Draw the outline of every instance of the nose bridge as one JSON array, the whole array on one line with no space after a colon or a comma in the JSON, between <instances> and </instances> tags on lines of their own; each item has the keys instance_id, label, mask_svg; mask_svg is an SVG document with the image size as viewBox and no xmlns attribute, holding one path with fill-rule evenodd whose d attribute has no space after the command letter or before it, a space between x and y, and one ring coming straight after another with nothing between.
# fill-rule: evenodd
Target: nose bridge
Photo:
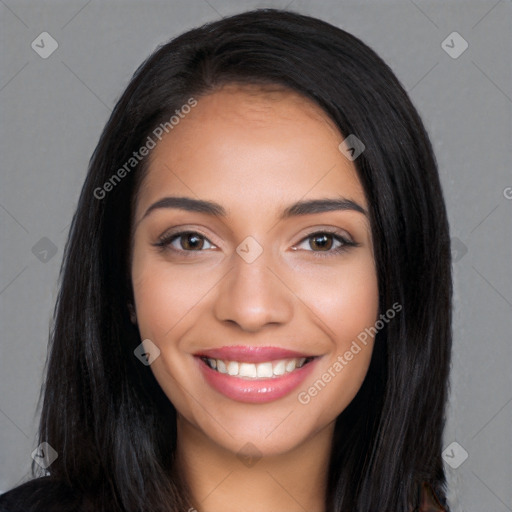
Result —
<instances>
[{"instance_id":1,"label":"nose bridge","mask_svg":"<svg viewBox=\"0 0 512 512\"><path fill-rule=\"evenodd\" d=\"M239 325L243 330L255 331L269 324L283 324L289 321L293 315L293 297L269 268L272 267L272 258L271 251L262 251L254 259L254 251L250 257L246 257L255 249L249 245L240 244L236 251L232 256L232 269L221 284L215 305L215 313L218 320L233 322Z\"/></svg>"}]
</instances>

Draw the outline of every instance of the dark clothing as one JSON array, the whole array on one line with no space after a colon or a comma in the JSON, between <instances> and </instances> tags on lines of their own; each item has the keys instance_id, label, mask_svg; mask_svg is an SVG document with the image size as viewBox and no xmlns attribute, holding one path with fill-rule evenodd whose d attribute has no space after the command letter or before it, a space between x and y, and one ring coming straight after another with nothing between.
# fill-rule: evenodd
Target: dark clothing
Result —
<instances>
[{"instance_id":1,"label":"dark clothing","mask_svg":"<svg viewBox=\"0 0 512 512\"><path fill-rule=\"evenodd\" d=\"M27 482L15 488L0 496L0 512L111 512L94 510L90 502L76 491L62 483L50 477L42 477ZM412 512L446 512L440 504L429 486L425 483L420 492L420 506Z\"/></svg>"},{"instance_id":2,"label":"dark clothing","mask_svg":"<svg viewBox=\"0 0 512 512\"><path fill-rule=\"evenodd\" d=\"M84 510L82 504L82 500L77 492L64 484L49 477L41 477L29 481L16 487L0 496L0 512L78 512Z\"/></svg>"}]
</instances>

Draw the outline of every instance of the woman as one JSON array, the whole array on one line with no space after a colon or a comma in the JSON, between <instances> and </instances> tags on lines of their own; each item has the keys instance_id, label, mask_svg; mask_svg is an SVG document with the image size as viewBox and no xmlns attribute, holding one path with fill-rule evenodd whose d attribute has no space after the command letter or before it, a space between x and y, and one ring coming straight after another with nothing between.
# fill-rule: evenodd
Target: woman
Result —
<instances>
[{"instance_id":1,"label":"woman","mask_svg":"<svg viewBox=\"0 0 512 512\"><path fill-rule=\"evenodd\" d=\"M435 160L427 134L409 98L387 65L361 41L334 26L310 17L271 9L243 13L187 32L157 50L137 71L107 123L91 161L66 248L48 358L39 440L59 455L46 460L46 474L0 496L1 510L257 511L264 510L357 511L363 512L447 510L441 452L451 340L451 280L448 224Z\"/></svg>"}]
</instances>

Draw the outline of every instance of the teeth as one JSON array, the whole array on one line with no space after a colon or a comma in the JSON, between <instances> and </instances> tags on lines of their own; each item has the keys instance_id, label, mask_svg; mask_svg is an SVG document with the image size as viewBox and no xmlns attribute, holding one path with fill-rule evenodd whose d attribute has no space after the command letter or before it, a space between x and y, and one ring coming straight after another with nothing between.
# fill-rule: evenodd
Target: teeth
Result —
<instances>
[{"instance_id":1,"label":"teeth","mask_svg":"<svg viewBox=\"0 0 512 512\"><path fill-rule=\"evenodd\" d=\"M294 370L296 367L296 360L291 360L286 363L286 372L290 372Z\"/></svg>"},{"instance_id":2,"label":"teeth","mask_svg":"<svg viewBox=\"0 0 512 512\"><path fill-rule=\"evenodd\" d=\"M286 365L285 361L280 361L273 365L273 374L277 376L283 375L285 373L286 369Z\"/></svg>"},{"instance_id":3,"label":"teeth","mask_svg":"<svg viewBox=\"0 0 512 512\"><path fill-rule=\"evenodd\" d=\"M271 362L267 362L265 363L261 363L257 365L256 369L258 378L272 377L273 375L273 371L272 364Z\"/></svg>"},{"instance_id":4,"label":"teeth","mask_svg":"<svg viewBox=\"0 0 512 512\"><path fill-rule=\"evenodd\" d=\"M257 377L257 374L256 365L248 363L242 363L240 364L239 375L241 377L246 377L253 378Z\"/></svg>"},{"instance_id":5,"label":"teeth","mask_svg":"<svg viewBox=\"0 0 512 512\"><path fill-rule=\"evenodd\" d=\"M204 359L211 368L216 370L221 373L239 377L252 379L259 378L270 378L276 376L280 376L293 371L298 368L301 368L306 362L307 358L298 358L281 360L270 362L266 362L255 364L243 362L232 361L228 361L217 359L210 358Z\"/></svg>"},{"instance_id":6,"label":"teeth","mask_svg":"<svg viewBox=\"0 0 512 512\"><path fill-rule=\"evenodd\" d=\"M230 361L227 366L227 371L229 375L234 376L238 375L239 371L239 363L234 361Z\"/></svg>"}]
</instances>

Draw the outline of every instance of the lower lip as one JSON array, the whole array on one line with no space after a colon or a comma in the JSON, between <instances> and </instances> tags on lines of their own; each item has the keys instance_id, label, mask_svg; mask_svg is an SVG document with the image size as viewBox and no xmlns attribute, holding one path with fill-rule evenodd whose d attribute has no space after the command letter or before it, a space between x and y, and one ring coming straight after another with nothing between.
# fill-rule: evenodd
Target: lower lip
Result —
<instances>
[{"instance_id":1,"label":"lower lip","mask_svg":"<svg viewBox=\"0 0 512 512\"><path fill-rule=\"evenodd\" d=\"M196 357L201 370L206 380L211 387L223 395L233 400L246 403L265 403L277 400L287 395L300 386L312 371L317 359L317 357L304 366L282 376L272 378L253 380L230 376L219 372L211 368L200 358Z\"/></svg>"}]
</instances>

